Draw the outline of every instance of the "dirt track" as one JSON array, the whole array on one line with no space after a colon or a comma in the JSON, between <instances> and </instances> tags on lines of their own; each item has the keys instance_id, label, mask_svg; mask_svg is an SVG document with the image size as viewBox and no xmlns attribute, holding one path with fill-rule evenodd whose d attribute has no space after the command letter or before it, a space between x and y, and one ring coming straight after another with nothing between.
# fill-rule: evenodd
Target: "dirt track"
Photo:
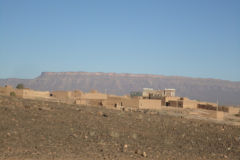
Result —
<instances>
[{"instance_id":1,"label":"dirt track","mask_svg":"<svg viewBox=\"0 0 240 160\"><path fill-rule=\"evenodd\" d=\"M0 159L14 160L33 159L48 160L97 159L160 159L164 160L169 159L193 159L197 160L203 159L216 160L223 159L240 160L240 127L220 124L199 120L194 120L186 119L180 116L172 116L159 113L143 112L126 112L96 107L88 107L49 102L26 100L10 97L4 97L0 96Z\"/></svg>"}]
</instances>

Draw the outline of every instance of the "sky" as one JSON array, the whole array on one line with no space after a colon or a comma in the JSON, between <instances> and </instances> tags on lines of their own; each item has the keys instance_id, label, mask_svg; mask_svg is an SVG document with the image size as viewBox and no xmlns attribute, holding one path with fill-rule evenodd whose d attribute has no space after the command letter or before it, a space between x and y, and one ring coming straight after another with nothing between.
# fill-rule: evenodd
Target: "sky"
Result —
<instances>
[{"instance_id":1,"label":"sky","mask_svg":"<svg viewBox=\"0 0 240 160\"><path fill-rule=\"evenodd\" d=\"M207 78L213 78L234 81L240 81L240 0L0 0L0 78L34 78L40 75L41 72L60 72L75 71L98 72L135 73L153 74Z\"/></svg>"}]
</instances>

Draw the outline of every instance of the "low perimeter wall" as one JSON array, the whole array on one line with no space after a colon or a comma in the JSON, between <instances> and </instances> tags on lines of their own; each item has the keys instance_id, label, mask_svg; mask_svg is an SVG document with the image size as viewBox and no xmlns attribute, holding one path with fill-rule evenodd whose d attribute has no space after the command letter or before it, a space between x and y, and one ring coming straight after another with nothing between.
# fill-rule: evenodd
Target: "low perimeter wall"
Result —
<instances>
[{"instance_id":1,"label":"low perimeter wall","mask_svg":"<svg viewBox=\"0 0 240 160\"><path fill-rule=\"evenodd\" d=\"M139 99L139 108L142 109L160 109L162 105L161 106L162 101L161 100L153 99Z\"/></svg>"}]
</instances>

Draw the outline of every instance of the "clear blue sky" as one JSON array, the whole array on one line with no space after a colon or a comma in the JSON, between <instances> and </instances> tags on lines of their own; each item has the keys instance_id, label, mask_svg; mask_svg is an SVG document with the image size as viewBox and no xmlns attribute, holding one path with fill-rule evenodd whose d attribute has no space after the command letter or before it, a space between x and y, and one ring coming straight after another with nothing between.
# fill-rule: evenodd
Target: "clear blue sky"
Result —
<instances>
[{"instance_id":1,"label":"clear blue sky","mask_svg":"<svg viewBox=\"0 0 240 160\"><path fill-rule=\"evenodd\" d=\"M240 81L240 0L84 0L0 0L0 78L8 78L12 77L23 78L33 78L39 75L43 71L77 71L131 73L140 73L185 76L206 78L207 77L236 81Z\"/></svg>"}]
</instances>

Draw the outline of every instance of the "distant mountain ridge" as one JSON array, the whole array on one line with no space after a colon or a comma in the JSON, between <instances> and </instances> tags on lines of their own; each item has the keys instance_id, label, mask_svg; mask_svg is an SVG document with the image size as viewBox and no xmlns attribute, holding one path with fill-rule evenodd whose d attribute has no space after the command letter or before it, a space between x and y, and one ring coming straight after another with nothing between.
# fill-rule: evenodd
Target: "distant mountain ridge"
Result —
<instances>
[{"instance_id":1,"label":"distant mountain ridge","mask_svg":"<svg viewBox=\"0 0 240 160\"><path fill-rule=\"evenodd\" d=\"M150 74L139 74L117 73L89 72L43 72L40 76L33 79L18 79L14 78L6 79L0 79L0 85L10 85L15 86L19 83L23 83L26 87L38 90L81 90L85 92L89 91L92 89L96 89L103 93L114 94L120 95L127 94L131 91L140 91L144 88L164 89L165 88L175 88L178 96L186 97L203 101L216 102L218 98L220 104L225 105L240 105L240 82L235 82L223 80L213 79L195 78L175 76L152 75Z\"/></svg>"}]
</instances>

